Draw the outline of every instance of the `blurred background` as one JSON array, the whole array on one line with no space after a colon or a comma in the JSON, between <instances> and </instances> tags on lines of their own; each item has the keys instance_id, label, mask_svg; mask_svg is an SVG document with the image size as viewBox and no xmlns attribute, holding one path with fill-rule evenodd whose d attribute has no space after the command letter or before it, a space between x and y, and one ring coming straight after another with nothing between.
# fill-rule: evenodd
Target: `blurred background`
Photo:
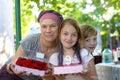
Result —
<instances>
[{"instance_id":1,"label":"blurred background","mask_svg":"<svg viewBox=\"0 0 120 80\"><path fill-rule=\"evenodd\" d=\"M48 9L52 9L57 11L61 13L64 17L65 18L75 18L80 24L90 24L95 27L98 31L98 44L96 48L96 49L101 51L105 48L108 48L113 49L119 46L120 46L120 6L120 1L118 0L0 0L0 66L2 66L8 59L10 57L15 54L15 52L19 44L19 41L27 36L27 35L32 34L38 33L40 32L39 27L39 25L37 21L37 17L40 11L43 10Z\"/></svg>"}]
</instances>

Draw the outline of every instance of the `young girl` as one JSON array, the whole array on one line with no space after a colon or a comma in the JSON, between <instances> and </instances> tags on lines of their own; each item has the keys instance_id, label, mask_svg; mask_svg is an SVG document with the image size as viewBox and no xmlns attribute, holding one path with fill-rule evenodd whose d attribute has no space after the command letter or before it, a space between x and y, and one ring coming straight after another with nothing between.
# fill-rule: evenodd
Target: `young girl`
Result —
<instances>
[{"instance_id":1,"label":"young girl","mask_svg":"<svg viewBox=\"0 0 120 80\"><path fill-rule=\"evenodd\" d=\"M59 45L58 52L53 54L50 58L49 61L53 66L59 66L74 63L78 63L82 62L85 68L87 68L87 72L82 71L84 72L81 73L75 74L69 74L55 77L56 79L54 80L98 80L97 77L97 76L94 63L93 56L86 50L88 49L81 49L79 45L79 40L82 40L82 37L80 29L78 24L76 20L72 19L65 19L62 23L60 28L59 29ZM66 58L69 58L69 61L66 60Z\"/></svg>"}]
</instances>

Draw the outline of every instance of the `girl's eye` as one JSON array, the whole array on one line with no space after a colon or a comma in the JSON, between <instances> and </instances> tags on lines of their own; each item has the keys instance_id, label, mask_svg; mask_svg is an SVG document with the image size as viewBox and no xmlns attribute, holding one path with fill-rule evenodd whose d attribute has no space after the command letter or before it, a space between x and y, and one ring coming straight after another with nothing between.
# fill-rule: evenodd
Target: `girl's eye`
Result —
<instances>
[{"instance_id":1,"label":"girl's eye","mask_svg":"<svg viewBox=\"0 0 120 80\"><path fill-rule=\"evenodd\" d=\"M78 35L76 34L72 34L72 36L76 37Z\"/></svg>"},{"instance_id":2,"label":"girl's eye","mask_svg":"<svg viewBox=\"0 0 120 80\"><path fill-rule=\"evenodd\" d=\"M69 34L67 33L62 33L66 36Z\"/></svg>"}]
</instances>

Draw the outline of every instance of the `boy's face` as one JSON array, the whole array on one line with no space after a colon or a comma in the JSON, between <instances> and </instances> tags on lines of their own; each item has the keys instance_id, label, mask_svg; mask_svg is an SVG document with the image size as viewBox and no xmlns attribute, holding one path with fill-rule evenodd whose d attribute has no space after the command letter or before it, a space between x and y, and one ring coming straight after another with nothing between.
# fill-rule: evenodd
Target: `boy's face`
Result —
<instances>
[{"instance_id":1,"label":"boy's face","mask_svg":"<svg viewBox=\"0 0 120 80\"><path fill-rule=\"evenodd\" d=\"M97 44L97 36L90 36L86 38L85 37L84 44L85 48L91 52L92 54Z\"/></svg>"}]
</instances>

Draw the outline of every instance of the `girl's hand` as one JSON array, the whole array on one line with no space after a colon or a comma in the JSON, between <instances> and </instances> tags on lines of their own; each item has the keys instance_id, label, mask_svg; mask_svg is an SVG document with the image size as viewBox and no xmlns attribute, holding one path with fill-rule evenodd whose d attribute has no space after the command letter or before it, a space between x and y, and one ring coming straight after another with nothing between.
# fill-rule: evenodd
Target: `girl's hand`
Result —
<instances>
[{"instance_id":1,"label":"girl's hand","mask_svg":"<svg viewBox=\"0 0 120 80\"><path fill-rule=\"evenodd\" d=\"M85 75L89 72L88 71L87 69L83 69L83 71L79 73L73 73L70 75Z\"/></svg>"},{"instance_id":2,"label":"girl's hand","mask_svg":"<svg viewBox=\"0 0 120 80\"><path fill-rule=\"evenodd\" d=\"M42 77L45 78L52 76L53 70L52 71L52 67L49 63L47 70L45 71L45 75Z\"/></svg>"},{"instance_id":3,"label":"girl's hand","mask_svg":"<svg viewBox=\"0 0 120 80\"><path fill-rule=\"evenodd\" d=\"M86 69L82 69L84 70L80 73L83 74L87 74L88 70Z\"/></svg>"},{"instance_id":4,"label":"girl's hand","mask_svg":"<svg viewBox=\"0 0 120 80\"><path fill-rule=\"evenodd\" d=\"M60 75L55 75L55 80L65 80L65 78L66 74L58 74Z\"/></svg>"},{"instance_id":5,"label":"girl's hand","mask_svg":"<svg viewBox=\"0 0 120 80\"><path fill-rule=\"evenodd\" d=\"M45 72L45 76L48 76L52 75L52 68L48 68Z\"/></svg>"}]
</instances>

